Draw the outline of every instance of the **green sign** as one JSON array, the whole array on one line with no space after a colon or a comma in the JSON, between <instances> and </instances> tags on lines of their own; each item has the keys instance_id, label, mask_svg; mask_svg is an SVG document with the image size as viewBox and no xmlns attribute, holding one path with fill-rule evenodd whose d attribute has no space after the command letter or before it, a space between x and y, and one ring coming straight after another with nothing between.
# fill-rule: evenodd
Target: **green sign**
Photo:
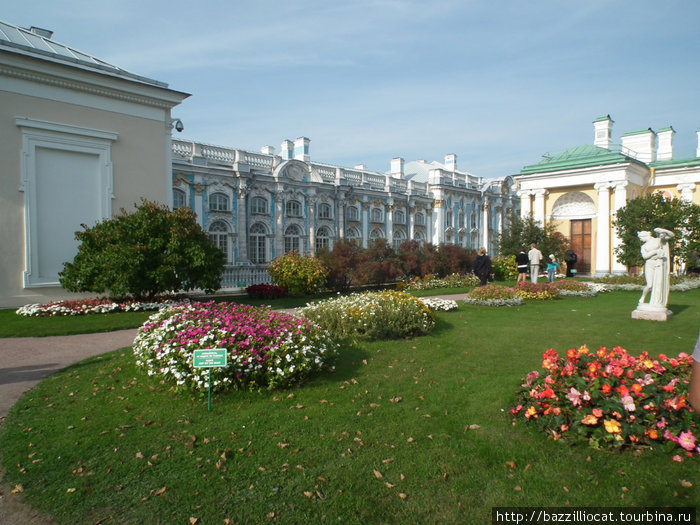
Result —
<instances>
[{"instance_id":1,"label":"green sign","mask_svg":"<svg viewBox=\"0 0 700 525\"><path fill-rule=\"evenodd\" d=\"M222 367L227 365L227 349L202 349L200 350L194 350L193 356L195 368L201 368Z\"/></svg>"}]
</instances>

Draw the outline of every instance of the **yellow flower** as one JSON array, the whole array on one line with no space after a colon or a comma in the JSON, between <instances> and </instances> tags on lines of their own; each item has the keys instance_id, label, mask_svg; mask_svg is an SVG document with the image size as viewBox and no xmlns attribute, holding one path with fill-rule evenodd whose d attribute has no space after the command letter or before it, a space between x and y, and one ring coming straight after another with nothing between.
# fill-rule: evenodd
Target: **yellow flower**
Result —
<instances>
[{"instance_id":1,"label":"yellow flower","mask_svg":"<svg viewBox=\"0 0 700 525\"><path fill-rule=\"evenodd\" d=\"M607 432L613 434L617 434L621 433L621 430L620 425L617 421L613 420L605 420L604 423L605 428Z\"/></svg>"},{"instance_id":2,"label":"yellow flower","mask_svg":"<svg viewBox=\"0 0 700 525\"><path fill-rule=\"evenodd\" d=\"M595 425L598 423L598 419L593 415L592 414L588 414L582 421L581 419L581 423L585 425Z\"/></svg>"}]
</instances>

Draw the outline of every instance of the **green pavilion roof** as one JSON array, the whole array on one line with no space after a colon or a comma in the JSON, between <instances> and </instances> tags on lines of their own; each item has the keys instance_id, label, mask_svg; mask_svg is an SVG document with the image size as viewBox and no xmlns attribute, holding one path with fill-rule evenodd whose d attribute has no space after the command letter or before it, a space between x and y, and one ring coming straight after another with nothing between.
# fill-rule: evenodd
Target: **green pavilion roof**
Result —
<instances>
[{"instance_id":1,"label":"green pavilion roof","mask_svg":"<svg viewBox=\"0 0 700 525\"><path fill-rule=\"evenodd\" d=\"M568 149L563 152L555 154L545 154L539 163L527 166L522 169L520 175L527 175L545 172L561 171L603 165L633 162L642 163L630 156L625 155L618 150L613 150L591 145L584 145Z\"/></svg>"}]
</instances>

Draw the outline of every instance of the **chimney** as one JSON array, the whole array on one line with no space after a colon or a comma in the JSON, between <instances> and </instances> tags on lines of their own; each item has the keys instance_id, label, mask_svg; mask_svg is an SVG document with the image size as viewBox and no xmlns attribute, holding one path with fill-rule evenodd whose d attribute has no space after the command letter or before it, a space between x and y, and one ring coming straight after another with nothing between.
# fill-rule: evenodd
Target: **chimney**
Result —
<instances>
[{"instance_id":1,"label":"chimney","mask_svg":"<svg viewBox=\"0 0 700 525\"><path fill-rule=\"evenodd\" d=\"M649 129L627 133L622 136L622 147L630 150L627 154L633 156L638 160L645 163L649 163L656 160L656 134L650 127Z\"/></svg>"},{"instance_id":2,"label":"chimney","mask_svg":"<svg viewBox=\"0 0 700 525\"><path fill-rule=\"evenodd\" d=\"M267 145L261 148L261 153L265 155L267 155L274 156L275 152L275 148L271 146Z\"/></svg>"},{"instance_id":3,"label":"chimney","mask_svg":"<svg viewBox=\"0 0 700 525\"><path fill-rule=\"evenodd\" d=\"M29 30L32 33L47 39L51 39L53 35L53 31L48 30L33 26L31 26Z\"/></svg>"},{"instance_id":4,"label":"chimney","mask_svg":"<svg viewBox=\"0 0 700 525\"><path fill-rule=\"evenodd\" d=\"M673 138L675 131L671 126L661 129L657 132L658 144L656 159L660 161L667 160L672 160L673 156Z\"/></svg>"},{"instance_id":5,"label":"chimney","mask_svg":"<svg viewBox=\"0 0 700 525\"><path fill-rule=\"evenodd\" d=\"M403 178L404 174L404 158L398 157L391 160L391 176L395 178Z\"/></svg>"},{"instance_id":6,"label":"chimney","mask_svg":"<svg viewBox=\"0 0 700 525\"><path fill-rule=\"evenodd\" d=\"M280 154L283 160L289 160L293 158L293 148L294 146L291 140L286 140L282 142L281 147Z\"/></svg>"},{"instance_id":7,"label":"chimney","mask_svg":"<svg viewBox=\"0 0 700 525\"><path fill-rule=\"evenodd\" d=\"M457 168L457 155L455 154L449 154L445 156L445 168L446 170L451 172L455 172Z\"/></svg>"},{"instance_id":8,"label":"chimney","mask_svg":"<svg viewBox=\"0 0 700 525\"><path fill-rule=\"evenodd\" d=\"M594 146L609 149L612 144L612 127L614 123L609 114L604 116L600 117L593 121L595 133L594 142Z\"/></svg>"},{"instance_id":9,"label":"chimney","mask_svg":"<svg viewBox=\"0 0 700 525\"><path fill-rule=\"evenodd\" d=\"M298 137L294 142L294 158L306 162L310 161L309 149L310 139L303 137Z\"/></svg>"}]
</instances>

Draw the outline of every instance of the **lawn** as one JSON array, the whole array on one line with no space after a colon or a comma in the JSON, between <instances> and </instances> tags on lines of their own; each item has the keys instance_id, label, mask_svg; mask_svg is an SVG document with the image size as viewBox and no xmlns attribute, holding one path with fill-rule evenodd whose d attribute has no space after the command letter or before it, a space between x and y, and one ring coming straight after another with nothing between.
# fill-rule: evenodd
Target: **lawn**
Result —
<instances>
[{"instance_id":1,"label":"lawn","mask_svg":"<svg viewBox=\"0 0 700 525\"><path fill-rule=\"evenodd\" d=\"M634 354L691 352L700 326L700 290L671 294L670 307L676 314L666 323L631 320L639 293L619 291L588 298L569 297L512 308L492 308L461 305L457 311L440 313L432 335L414 339L345 345L334 373L327 373L296 389L258 393L244 392L215 396L209 413L206 396L177 392L135 368L128 348L91 359L48 378L19 401L3 424L0 443L8 483L20 485L29 502L54 516L59 523L188 523L191 517L200 523L315 523L321 521L359 523L489 523L493 506L698 506L700 502L698 457L675 463L670 452L658 449L638 453L595 450L583 443L550 440L528 424L513 425L509 410L523 375L540 366L542 353L551 347L561 351L586 343L590 348L619 345Z\"/></svg>"}]
</instances>

